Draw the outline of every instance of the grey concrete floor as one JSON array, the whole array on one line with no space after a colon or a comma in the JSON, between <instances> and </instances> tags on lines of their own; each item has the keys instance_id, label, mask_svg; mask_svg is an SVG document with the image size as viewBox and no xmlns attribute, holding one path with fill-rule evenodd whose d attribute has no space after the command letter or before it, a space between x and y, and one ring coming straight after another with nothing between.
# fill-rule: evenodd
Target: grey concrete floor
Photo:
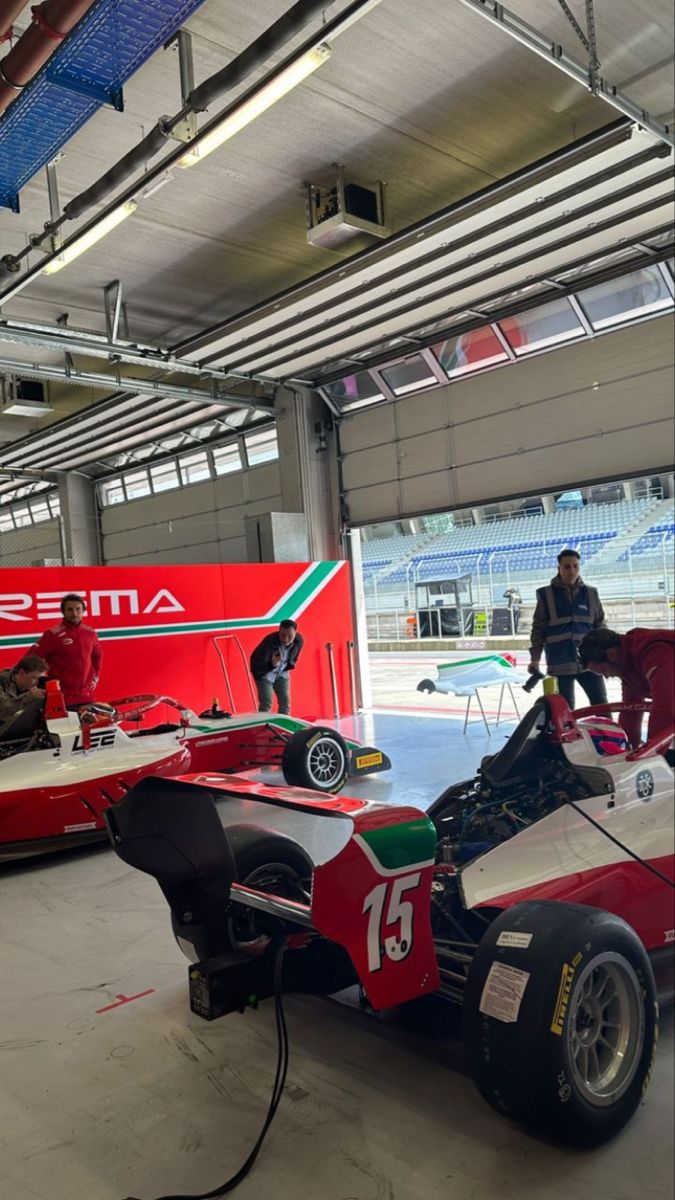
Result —
<instances>
[{"instance_id":1,"label":"grey concrete floor","mask_svg":"<svg viewBox=\"0 0 675 1200\"><path fill-rule=\"evenodd\" d=\"M270 1006L208 1024L188 1013L185 961L173 941L166 905L155 881L124 866L105 846L6 869L0 874L2 969L0 1032L0 1195L3 1200L145 1200L211 1189L239 1167L255 1139L267 1107L275 1060L274 1020ZM287 1002L291 1047L288 1090L254 1171L235 1193L239 1200L461 1200L598 1200L670 1200L673 1194L673 1013L665 1013L652 1086L634 1120L616 1140L596 1151L580 1153L538 1140L488 1109L462 1068L460 1044L441 1045L327 1000L290 998ZM458 720L438 714L376 713L344 725L391 753L393 772L355 784L353 792L427 806L449 781L469 776L490 742L476 726L463 738Z\"/></svg>"}]
</instances>

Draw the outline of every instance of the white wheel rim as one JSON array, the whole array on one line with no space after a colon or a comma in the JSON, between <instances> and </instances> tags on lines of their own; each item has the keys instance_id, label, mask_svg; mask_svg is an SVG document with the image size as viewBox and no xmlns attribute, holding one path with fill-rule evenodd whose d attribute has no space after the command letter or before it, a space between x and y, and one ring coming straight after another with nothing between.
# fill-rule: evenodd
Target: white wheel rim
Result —
<instances>
[{"instance_id":1,"label":"white wheel rim","mask_svg":"<svg viewBox=\"0 0 675 1200\"><path fill-rule=\"evenodd\" d=\"M606 1107L617 1102L625 1093L635 1077L643 1050L645 1034L644 1006L641 987L636 972L628 961L618 954L608 952L594 957L580 975L571 1000L567 1029L569 1061L574 1082L586 1101L597 1107Z\"/></svg>"},{"instance_id":2,"label":"white wheel rim","mask_svg":"<svg viewBox=\"0 0 675 1200\"><path fill-rule=\"evenodd\" d=\"M339 743L331 737L323 737L316 740L309 749L307 761L307 770L314 786L318 789L324 789L332 785L341 779L345 768L345 755Z\"/></svg>"}]
</instances>

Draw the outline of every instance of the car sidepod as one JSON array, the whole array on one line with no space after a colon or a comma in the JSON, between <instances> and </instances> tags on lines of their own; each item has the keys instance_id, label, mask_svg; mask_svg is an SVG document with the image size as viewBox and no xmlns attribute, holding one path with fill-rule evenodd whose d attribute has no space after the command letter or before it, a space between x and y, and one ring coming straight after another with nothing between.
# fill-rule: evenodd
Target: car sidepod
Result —
<instances>
[{"instance_id":1,"label":"car sidepod","mask_svg":"<svg viewBox=\"0 0 675 1200\"><path fill-rule=\"evenodd\" d=\"M354 834L337 857L315 869L312 896L312 920L318 931L347 950L370 1004L376 1009L390 1007L435 991L440 984L430 919L430 902L436 835L430 820L416 810L372 805L354 815Z\"/></svg>"}]
</instances>

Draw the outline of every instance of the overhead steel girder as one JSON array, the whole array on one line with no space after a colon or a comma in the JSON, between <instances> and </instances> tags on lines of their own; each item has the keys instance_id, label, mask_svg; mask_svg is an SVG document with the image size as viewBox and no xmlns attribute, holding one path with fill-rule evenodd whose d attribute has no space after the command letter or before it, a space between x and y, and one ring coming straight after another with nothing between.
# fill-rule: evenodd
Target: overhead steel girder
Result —
<instances>
[{"instance_id":1,"label":"overhead steel girder","mask_svg":"<svg viewBox=\"0 0 675 1200\"><path fill-rule=\"evenodd\" d=\"M72 368L36 363L27 363L9 359L0 358L0 371L25 378L44 379L81 386L107 389L123 389L143 395L159 396L199 403L210 406L216 404L230 409L243 408L276 414L274 407L264 400L246 396L239 397L232 392L226 396L216 389L209 391L168 383L160 380L133 378L79 371Z\"/></svg>"},{"instance_id":2,"label":"overhead steel girder","mask_svg":"<svg viewBox=\"0 0 675 1200\"><path fill-rule=\"evenodd\" d=\"M20 468L16 469L0 465L0 480L7 479L30 482L58 482L62 476L63 472L53 471L43 471L24 469Z\"/></svg>"},{"instance_id":3,"label":"overhead steel girder","mask_svg":"<svg viewBox=\"0 0 675 1200\"><path fill-rule=\"evenodd\" d=\"M486 300L496 290L518 295L531 284L533 276L556 277L579 265L596 263L627 245L656 236L672 222L672 178L668 148L651 134L623 120L447 208L372 249L358 255L172 349L203 364L206 358L223 369L275 380L312 382L348 361L368 359L376 346L404 353L398 338L420 338L447 326L449 316L484 309Z\"/></svg>"},{"instance_id":4,"label":"overhead steel girder","mask_svg":"<svg viewBox=\"0 0 675 1200\"><path fill-rule=\"evenodd\" d=\"M452 322L452 313L448 314L447 328L440 327L431 334L420 338L418 345L420 350L432 348L434 344L449 338L459 338L465 334L495 322L500 322L545 305L561 297L566 297L574 309L579 322L588 337L596 335L576 297L578 291L620 278L628 272L637 271L672 257L674 245L670 244L656 253L650 248L634 260L623 260L600 268L579 279L563 283L540 274L531 276L531 283L546 282L550 284L550 291L539 291L529 297L520 296L513 298L509 291L486 294L485 302L491 306L484 312L477 311L472 319ZM321 389L325 400L324 389L331 384L345 378L345 367L340 367L307 381L289 379L287 385ZM392 349L381 350L379 343L374 343L371 354L354 361L358 370L371 370L385 366L392 361ZM496 304L503 295L503 304Z\"/></svg>"},{"instance_id":5,"label":"overhead steel girder","mask_svg":"<svg viewBox=\"0 0 675 1200\"><path fill-rule=\"evenodd\" d=\"M58 350L63 353L77 353L87 356L148 367L158 371L188 374L217 382L231 381L232 377L217 367L202 366L198 363L180 358L155 346L109 339L104 335L81 330L73 330L65 326L53 326L23 322L0 317L0 342ZM244 395L240 398L243 404L248 400L253 401L254 397ZM231 397L239 402L237 393L230 393ZM221 391L224 398L227 394Z\"/></svg>"},{"instance_id":6,"label":"overhead steel girder","mask_svg":"<svg viewBox=\"0 0 675 1200\"><path fill-rule=\"evenodd\" d=\"M566 74L587 89L669 145L675 145L672 129L660 122L603 78L594 78L590 68L565 52L563 48L496 0L459 0L462 4L483 17Z\"/></svg>"}]
</instances>

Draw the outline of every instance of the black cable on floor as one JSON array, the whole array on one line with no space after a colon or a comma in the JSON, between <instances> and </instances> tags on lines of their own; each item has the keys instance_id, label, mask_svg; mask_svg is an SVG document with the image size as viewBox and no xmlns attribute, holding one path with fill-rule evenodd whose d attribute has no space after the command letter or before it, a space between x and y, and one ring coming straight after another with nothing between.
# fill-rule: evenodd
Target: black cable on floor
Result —
<instances>
[{"instance_id":1,"label":"black cable on floor","mask_svg":"<svg viewBox=\"0 0 675 1200\"><path fill-rule=\"evenodd\" d=\"M626 846L611 834L598 822L573 801L569 800L568 802L571 807L625 853L673 889L675 889L675 882L650 863L646 861Z\"/></svg>"},{"instance_id":2,"label":"black cable on floor","mask_svg":"<svg viewBox=\"0 0 675 1200\"><path fill-rule=\"evenodd\" d=\"M283 940L276 953L274 972L274 997L278 1047L276 1071L269 1108L258 1138L246 1160L235 1174L214 1190L197 1194L174 1194L157 1197L156 1200L215 1200L233 1191L249 1173L257 1158L280 1103L286 1080L289 1061L289 1040L283 1003L282 986L284 956L287 948L287 942ZM139 1198L130 1196L125 1200L139 1200Z\"/></svg>"}]
</instances>

